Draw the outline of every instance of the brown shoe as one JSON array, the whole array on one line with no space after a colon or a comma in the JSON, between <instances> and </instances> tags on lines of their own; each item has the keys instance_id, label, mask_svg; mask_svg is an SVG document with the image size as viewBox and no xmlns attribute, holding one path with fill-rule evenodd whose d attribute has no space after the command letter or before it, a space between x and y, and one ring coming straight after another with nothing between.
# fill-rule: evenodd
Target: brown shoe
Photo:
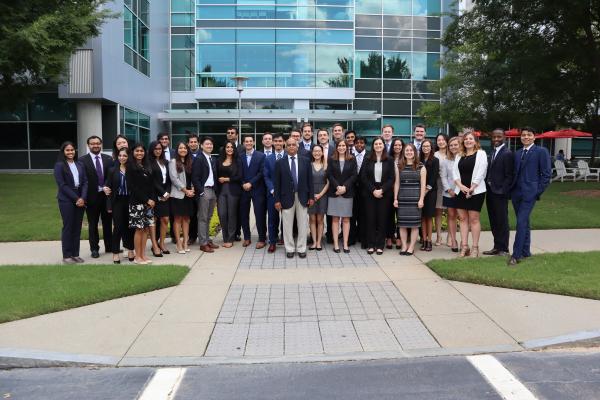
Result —
<instances>
[{"instance_id":1,"label":"brown shoe","mask_svg":"<svg viewBox=\"0 0 600 400\"><path fill-rule=\"evenodd\" d=\"M256 249L261 249L265 247L267 243L260 241L256 243Z\"/></svg>"},{"instance_id":2,"label":"brown shoe","mask_svg":"<svg viewBox=\"0 0 600 400\"><path fill-rule=\"evenodd\" d=\"M210 240L208 244L212 249L216 249L220 247L220 246L215 244L211 241Z\"/></svg>"},{"instance_id":3,"label":"brown shoe","mask_svg":"<svg viewBox=\"0 0 600 400\"><path fill-rule=\"evenodd\" d=\"M268 253L274 253L276 250L276 245L274 244L270 244L268 248Z\"/></svg>"},{"instance_id":4,"label":"brown shoe","mask_svg":"<svg viewBox=\"0 0 600 400\"><path fill-rule=\"evenodd\" d=\"M251 241L249 240L244 240L242 244L243 247L248 247L251 243Z\"/></svg>"},{"instance_id":5,"label":"brown shoe","mask_svg":"<svg viewBox=\"0 0 600 400\"><path fill-rule=\"evenodd\" d=\"M207 243L206 245L202 245L200 246L200 250L207 253L213 253L214 251Z\"/></svg>"}]
</instances>

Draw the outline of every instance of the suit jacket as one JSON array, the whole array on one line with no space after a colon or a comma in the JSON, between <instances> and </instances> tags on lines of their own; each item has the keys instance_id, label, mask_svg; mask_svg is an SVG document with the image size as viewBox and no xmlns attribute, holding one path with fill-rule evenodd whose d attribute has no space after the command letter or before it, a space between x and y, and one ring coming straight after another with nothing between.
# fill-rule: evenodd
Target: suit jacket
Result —
<instances>
[{"instance_id":1,"label":"suit jacket","mask_svg":"<svg viewBox=\"0 0 600 400\"><path fill-rule=\"evenodd\" d=\"M346 190L347 191L341 196L345 198L350 198L354 197L355 186L354 184L358 176L357 171L357 166L355 158L345 161L343 171L341 170L339 160L328 159L327 176L329 183L328 197L336 197L335 193L337 189L337 186L345 186Z\"/></svg>"},{"instance_id":2,"label":"suit jacket","mask_svg":"<svg viewBox=\"0 0 600 400\"><path fill-rule=\"evenodd\" d=\"M172 148L169 148L168 151L170 158L170 159L166 161L169 161L174 158L176 154L176 150Z\"/></svg>"},{"instance_id":3,"label":"suit jacket","mask_svg":"<svg viewBox=\"0 0 600 400\"><path fill-rule=\"evenodd\" d=\"M134 205L139 204L146 204L150 200L155 200L156 197L151 168L147 166L142 167L132 167L128 165L128 170L127 170L129 182L129 187L131 188L130 199L130 204Z\"/></svg>"},{"instance_id":4,"label":"suit jacket","mask_svg":"<svg viewBox=\"0 0 600 400\"><path fill-rule=\"evenodd\" d=\"M75 162L79 175L79 187L76 189L74 178L69 167L66 162L60 161L55 164L54 171L54 175L58 188L57 197L58 201L75 203L80 198L87 202L88 188L88 184L84 166L78 161Z\"/></svg>"},{"instance_id":5,"label":"suit jacket","mask_svg":"<svg viewBox=\"0 0 600 400\"><path fill-rule=\"evenodd\" d=\"M166 181L163 185L163 179L162 172L159 166L157 161L153 160L150 164L154 186L155 194L157 198L154 200L158 200L158 197L162 197L166 193L170 194L172 185L169 172L168 164L169 163L165 164L166 172Z\"/></svg>"},{"instance_id":6,"label":"suit jacket","mask_svg":"<svg viewBox=\"0 0 600 400\"><path fill-rule=\"evenodd\" d=\"M263 170L265 184L267 192L267 194L271 194L271 192L274 192L274 179L275 173L276 155L274 151L273 153L268 156L266 156L264 164L264 172ZM285 150L283 153L284 157L286 155Z\"/></svg>"},{"instance_id":7,"label":"suit jacket","mask_svg":"<svg viewBox=\"0 0 600 400\"><path fill-rule=\"evenodd\" d=\"M547 149L534 144L527 153L522 161L523 149L517 151L514 158L514 177L511 194L519 193L526 199L539 199L541 195L549 185L551 177L551 158Z\"/></svg>"},{"instance_id":8,"label":"suit jacket","mask_svg":"<svg viewBox=\"0 0 600 400\"><path fill-rule=\"evenodd\" d=\"M431 158L423 163L427 171L426 184L432 188L431 190L437 190L437 183L440 173L440 168L439 159L435 157L431 157Z\"/></svg>"},{"instance_id":9,"label":"suit jacket","mask_svg":"<svg viewBox=\"0 0 600 400\"><path fill-rule=\"evenodd\" d=\"M297 177L298 181L297 190L294 190L294 184L290 167L289 155L286 155L275 163L274 188L275 202L281 202L282 208L287 209L293 207L295 199L295 193L297 193L299 201L303 206L307 207L308 201L314 198L314 191L311 164L305 157L298 156L296 159L298 172Z\"/></svg>"},{"instance_id":10,"label":"suit jacket","mask_svg":"<svg viewBox=\"0 0 600 400\"><path fill-rule=\"evenodd\" d=\"M88 202L93 204L97 199L100 192L98 190L99 183L98 182L98 177L96 173L95 160L95 155L89 153L79 158L79 160L85 168L88 183L87 190L87 196ZM103 173L105 182L110 169L113 167L114 163L113 159L106 154L100 153L103 167Z\"/></svg>"},{"instance_id":11,"label":"suit jacket","mask_svg":"<svg viewBox=\"0 0 600 400\"><path fill-rule=\"evenodd\" d=\"M509 197L511 188L514 178L514 156L512 152L505 144L498 152L495 158L493 156L495 152L495 148L493 149L489 159L487 173L486 177L487 189L492 193Z\"/></svg>"},{"instance_id":12,"label":"suit jacket","mask_svg":"<svg viewBox=\"0 0 600 400\"><path fill-rule=\"evenodd\" d=\"M236 196L240 196L242 192L241 185L242 176L242 172L243 168L240 162L239 158L232 161L235 163L235 170L229 178L230 178L229 184L229 188L231 195ZM218 177L223 176L219 173L222 163L219 159L217 162L217 175L216 181L219 194L224 184L218 183Z\"/></svg>"},{"instance_id":13,"label":"suit jacket","mask_svg":"<svg viewBox=\"0 0 600 400\"><path fill-rule=\"evenodd\" d=\"M364 158L360 173L361 191L363 195L368 198L373 198L372 192L377 188L374 174L375 168L375 162ZM393 189L395 181L395 164L393 159L389 158L382 162L382 169L381 184L380 188L383 189L384 196L388 194L393 194Z\"/></svg>"},{"instance_id":14,"label":"suit jacket","mask_svg":"<svg viewBox=\"0 0 600 400\"><path fill-rule=\"evenodd\" d=\"M185 199L185 194L182 190L187 188L188 184L185 169L180 172L177 171L176 160L172 159L168 165L169 176L171 181L171 188L170 197L178 199Z\"/></svg>"},{"instance_id":15,"label":"suit jacket","mask_svg":"<svg viewBox=\"0 0 600 400\"><path fill-rule=\"evenodd\" d=\"M191 179L195 190L196 198L198 198L204 195L204 189L206 181L208 178L210 173L208 159L202 154L197 156L193 162L192 169L192 175ZM215 159L211 155L210 160L212 168L215 191L218 189L216 187L217 183L217 171Z\"/></svg>"},{"instance_id":16,"label":"suit jacket","mask_svg":"<svg viewBox=\"0 0 600 400\"><path fill-rule=\"evenodd\" d=\"M262 152L255 150L252 155L250 165L247 164L246 155L245 151L239 153L239 159L242 165L242 184L248 183L252 183L251 195L265 195L264 168L265 156Z\"/></svg>"},{"instance_id":17,"label":"suit jacket","mask_svg":"<svg viewBox=\"0 0 600 400\"><path fill-rule=\"evenodd\" d=\"M112 210L112 203L113 205L118 194L118 190L120 185L120 169L119 165L114 165L109 171L107 175L107 179L105 181L105 185L111 189L111 193L107 201L107 210ZM131 187L129 181L129 175L127 170L125 176L125 182L127 190L127 193L131 193Z\"/></svg>"}]
</instances>

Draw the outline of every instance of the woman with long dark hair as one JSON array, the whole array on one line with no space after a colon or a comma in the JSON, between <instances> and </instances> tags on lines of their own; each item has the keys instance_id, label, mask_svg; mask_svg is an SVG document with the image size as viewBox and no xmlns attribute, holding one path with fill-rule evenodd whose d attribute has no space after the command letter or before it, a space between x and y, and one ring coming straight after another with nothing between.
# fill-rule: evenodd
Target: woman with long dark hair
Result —
<instances>
[{"instance_id":1,"label":"woman with long dark hair","mask_svg":"<svg viewBox=\"0 0 600 400\"><path fill-rule=\"evenodd\" d=\"M190 221L195 194L191 180L192 166L193 161L190 150L186 143L180 141L175 150L175 155L169 163L169 173L171 181L171 190L170 194L171 200L171 209L174 219L174 239L178 254L184 254L190 251L188 244ZM183 240L180 239L183 233Z\"/></svg>"},{"instance_id":2,"label":"woman with long dark hair","mask_svg":"<svg viewBox=\"0 0 600 400\"><path fill-rule=\"evenodd\" d=\"M427 178L424 202L424 206L422 210L422 237L423 243L420 250L428 251L432 251L432 240L433 218L436 212L437 190L437 185L439 174L439 160L434 156L433 145L429 139L422 140L420 158L426 170L427 174Z\"/></svg>"},{"instance_id":3,"label":"woman with long dark hair","mask_svg":"<svg viewBox=\"0 0 600 400\"><path fill-rule=\"evenodd\" d=\"M223 247L228 248L232 247L235 240L235 235L238 218L239 203L241 194L242 166L240 163L235 144L233 141L227 141L221 150L220 156L217 162L217 177L218 186L217 209L221 226L223 239L224 242Z\"/></svg>"},{"instance_id":4,"label":"woman with long dark hair","mask_svg":"<svg viewBox=\"0 0 600 400\"><path fill-rule=\"evenodd\" d=\"M124 148L129 150L129 140L123 135L117 135L113 141L112 150L112 154L113 160L117 160L118 151Z\"/></svg>"},{"instance_id":5,"label":"woman with long dark hair","mask_svg":"<svg viewBox=\"0 0 600 400\"><path fill-rule=\"evenodd\" d=\"M113 222L112 243L111 247L113 250L113 263L120 264L119 251L121 239L125 248L128 249L128 260L133 262L134 258L133 230L129 226L128 222L129 218L129 210L130 188L128 181L127 167L129 158L129 151L127 147L123 147L116 152L118 164L111 168L108 173L106 182L105 191L109 197L107 203L108 212L112 215Z\"/></svg>"},{"instance_id":6,"label":"woman with long dark hair","mask_svg":"<svg viewBox=\"0 0 600 400\"><path fill-rule=\"evenodd\" d=\"M398 226L397 226L395 209L393 205L393 200L389 203L388 220L386 231L386 248L391 249L393 240L396 242L396 249L401 249L401 240ZM392 139L390 156L397 168L403 156L404 141L399 138Z\"/></svg>"},{"instance_id":7,"label":"woman with long dark hair","mask_svg":"<svg viewBox=\"0 0 600 400\"><path fill-rule=\"evenodd\" d=\"M378 137L373 140L371 148L372 150L368 159L364 161L361 170L360 178L362 193L365 203L366 218L368 222L367 227L368 254L372 254L376 251L378 255L383 254L383 249L385 242L386 231L390 218L388 213L391 205L393 207L393 190L396 177L395 166L394 161L385 150L385 145L382 137Z\"/></svg>"},{"instance_id":8,"label":"woman with long dark hair","mask_svg":"<svg viewBox=\"0 0 600 400\"><path fill-rule=\"evenodd\" d=\"M149 162L148 163L152 173L155 192L155 197L154 199L156 204L153 210L155 219L155 223L151 228L152 253L156 257L161 257L165 254L170 254L165 245L165 239L170 217L170 205L169 201L171 188L171 181L168 170L168 161L166 160L164 151L161 143L157 141L150 142ZM156 227L159 226L159 236L156 235Z\"/></svg>"},{"instance_id":9,"label":"woman with long dark hair","mask_svg":"<svg viewBox=\"0 0 600 400\"><path fill-rule=\"evenodd\" d=\"M443 213L446 208L443 204L443 195L441 174L443 161L448 157L448 136L441 133L436 136L436 149L434 156L439 160L440 171L437 182L437 190L435 218L436 240L435 245L439 246L443 244L442 235L442 219ZM449 234L445 243L449 246L451 246Z\"/></svg>"},{"instance_id":10,"label":"woman with long dark hair","mask_svg":"<svg viewBox=\"0 0 600 400\"><path fill-rule=\"evenodd\" d=\"M59 209L63 224L61 236L63 263L67 264L82 263L85 261L79 255L81 230L86 201L88 184L84 168L81 164L77 162L77 156L74 144L68 141L62 144L60 150L57 162L54 167L54 176L58 189L57 197Z\"/></svg>"},{"instance_id":11,"label":"woman with long dark hair","mask_svg":"<svg viewBox=\"0 0 600 400\"><path fill-rule=\"evenodd\" d=\"M150 227L154 225L154 218L153 209L155 206L154 196L155 197L154 187L151 170L146 163L146 151L142 143L137 143L132 150L132 156L129 161L128 168L130 179L129 183L131 190L129 208L129 227L135 229L134 239L135 257L134 262L137 264L147 264L152 262L145 254L147 240L150 233Z\"/></svg>"},{"instance_id":12,"label":"woman with long dark hair","mask_svg":"<svg viewBox=\"0 0 600 400\"><path fill-rule=\"evenodd\" d=\"M327 164L322 145L316 144L311 148L311 169L313 177L314 200L314 204L308 208L310 233L312 240L312 246L308 249L319 251L323 249L321 243L324 231L324 221L327 210L327 192L329 188L329 184L327 178Z\"/></svg>"}]
</instances>

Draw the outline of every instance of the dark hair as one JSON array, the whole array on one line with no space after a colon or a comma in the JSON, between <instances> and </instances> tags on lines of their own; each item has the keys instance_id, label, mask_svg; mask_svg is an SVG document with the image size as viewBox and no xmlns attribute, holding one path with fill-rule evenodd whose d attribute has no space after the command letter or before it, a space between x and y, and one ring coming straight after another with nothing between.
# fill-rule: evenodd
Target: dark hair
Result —
<instances>
[{"instance_id":1,"label":"dark hair","mask_svg":"<svg viewBox=\"0 0 600 400\"><path fill-rule=\"evenodd\" d=\"M227 157L226 150L226 148L227 144L231 144L233 148L233 151L232 158L234 162L237 158L237 149L235 145L235 142L231 141L226 141L224 145L221 147L220 154L220 158L221 162L225 161Z\"/></svg>"},{"instance_id":2,"label":"dark hair","mask_svg":"<svg viewBox=\"0 0 600 400\"><path fill-rule=\"evenodd\" d=\"M229 126L231 127L227 128L227 131L232 130L234 130L236 135L240 134L239 133L239 132L238 128L234 126Z\"/></svg>"},{"instance_id":3,"label":"dark hair","mask_svg":"<svg viewBox=\"0 0 600 400\"><path fill-rule=\"evenodd\" d=\"M525 130L530 132L534 134L535 134L535 130L531 127L530 126L526 126L522 128L521 127L520 132L526 131Z\"/></svg>"},{"instance_id":4,"label":"dark hair","mask_svg":"<svg viewBox=\"0 0 600 400\"><path fill-rule=\"evenodd\" d=\"M504 137L505 135L505 130L502 128L496 128L492 131L492 135L495 132L501 132Z\"/></svg>"},{"instance_id":5,"label":"dark hair","mask_svg":"<svg viewBox=\"0 0 600 400\"><path fill-rule=\"evenodd\" d=\"M426 126L424 124L420 123L419 123L415 125L413 129L413 131L417 128L421 128L426 129Z\"/></svg>"},{"instance_id":6,"label":"dark hair","mask_svg":"<svg viewBox=\"0 0 600 400\"><path fill-rule=\"evenodd\" d=\"M59 152L57 159L57 161L61 161L66 163L67 161L66 157L64 155L64 151L66 147L70 145L74 148L75 152L74 161L78 160L77 159L77 150L75 145L70 141L66 141L61 144Z\"/></svg>"},{"instance_id":7,"label":"dark hair","mask_svg":"<svg viewBox=\"0 0 600 400\"><path fill-rule=\"evenodd\" d=\"M113 141L112 150L113 148L112 154L113 152L113 159L115 159L116 160L119 149L115 146L117 146L117 142L119 139L123 139L127 142L128 146L127 146L129 149L129 139L125 136L120 134L118 135L117 135Z\"/></svg>"},{"instance_id":8,"label":"dark hair","mask_svg":"<svg viewBox=\"0 0 600 400\"><path fill-rule=\"evenodd\" d=\"M402 149L400 154L400 158L402 158L403 150L405 145L402 139L400 138L394 138L391 143L390 146L390 150L395 159L395 155L394 150L395 143L399 141L402 145Z\"/></svg>"},{"instance_id":9,"label":"dark hair","mask_svg":"<svg viewBox=\"0 0 600 400\"><path fill-rule=\"evenodd\" d=\"M440 149L438 145L437 144L438 138L441 136L444 140L446 143L445 155L447 155L448 150L448 146L449 137L446 135L442 133L438 133L436 136L435 141L435 151L440 151Z\"/></svg>"},{"instance_id":10,"label":"dark hair","mask_svg":"<svg viewBox=\"0 0 600 400\"><path fill-rule=\"evenodd\" d=\"M362 141L366 143L366 138L362 136L358 135L355 138L354 143L356 144L357 141Z\"/></svg>"},{"instance_id":11,"label":"dark hair","mask_svg":"<svg viewBox=\"0 0 600 400\"><path fill-rule=\"evenodd\" d=\"M135 169L146 169L147 163L148 153L146 149L142 143L138 142L131 149L131 153L130 151L131 156L128 160L128 168ZM134 153L137 148L142 148L144 151L144 156L142 160L141 161L141 165L138 164L134 156Z\"/></svg>"},{"instance_id":12,"label":"dark hair","mask_svg":"<svg viewBox=\"0 0 600 400\"><path fill-rule=\"evenodd\" d=\"M184 172L184 168L187 173L191 173L192 167L192 159L191 152L187 143L183 142L179 142L175 148L175 156L174 154L176 169L178 173ZM185 146L187 152L185 157L182 163L181 157L178 152L178 150L181 145Z\"/></svg>"},{"instance_id":13,"label":"dark hair","mask_svg":"<svg viewBox=\"0 0 600 400\"><path fill-rule=\"evenodd\" d=\"M158 141L165 136L169 137L169 134L164 132L162 132L157 134L156 139Z\"/></svg>"},{"instance_id":14,"label":"dark hair","mask_svg":"<svg viewBox=\"0 0 600 400\"><path fill-rule=\"evenodd\" d=\"M336 127L337 126L342 127L340 128L344 129L343 125L341 123L337 122L332 125L332 129Z\"/></svg>"},{"instance_id":15,"label":"dark hair","mask_svg":"<svg viewBox=\"0 0 600 400\"><path fill-rule=\"evenodd\" d=\"M161 145L160 142L156 141L152 141L149 145L148 150L148 154L147 158L154 161L155 160L159 162L163 166L167 164L167 160L166 159L164 150ZM161 153L159 157L157 159L154 155L154 151L157 146L161 146Z\"/></svg>"},{"instance_id":16,"label":"dark hair","mask_svg":"<svg viewBox=\"0 0 600 400\"><path fill-rule=\"evenodd\" d=\"M214 146L214 141L213 137L209 136L203 136L201 139L201 144L203 144L207 141L210 141Z\"/></svg>"},{"instance_id":17,"label":"dark hair","mask_svg":"<svg viewBox=\"0 0 600 400\"><path fill-rule=\"evenodd\" d=\"M294 132L298 132L300 134L302 133L300 129L296 128L292 128L290 131L290 135L291 137L291 133Z\"/></svg>"},{"instance_id":18,"label":"dark hair","mask_svg":"<svg viewBox=\"0 0 600 400\"><path fill-rule=\"evenodd\" d=\"M369 155L369 160L372 161L376 162L377 161L377 157L376 152L375 152L373 147L375 142L379 140L382 141L383 147L384 145L380 161L384 161L388 159L388 155L385 148L385 143L382 137L378 136L373 139L371 145L371 151Z\"/></svg>"},{"instance_id":19,"label":"dark hair","mask_svg":"<svg viewBox=\"0 0 600 400\"><path fill-rule=\"evenodd\" d=\"M353 133L355 136L355 141L356 139L356 132L353 130L348 130L347 132L346 130L345 136L346 136L351 133Z\"/></svg>"},{"instance_id":20,"label":"dark hair","mask_svg":"<svg viewBox=\"0 0 600 400\"><path fill-rule=\"evenodd\" d=\"M412 170L417 170L417 166L420 165L418 157L418 153L414 144L410 143L407 143L403 148L402 156L398 164L398 169L400 173L405 167L407 165L405 156L405 152L407 148L412 148L413 150L414 156L414 160L412 166Z\"/></svg>"},{"instance_id":21,"label":"dark hair","mask_svg":"<svg viewBox=\"0 0 600 400\"><path fill-rule=\"evenodd\" d=\"M100 137L96 135L91 135L93 136L88 137L86 141L86 142L89 146L90 140L96 139L100 140L101 145L103 142L101 137L100 139Z\"/></svg>"},{"instance_id":22,"label":"dark hair","mask_svg":"<svg viewBox=\"0 0 600 400\"><path fill-rule=\"evenodd\" d=\"M273 134L272 135L273 139L279 138L281 138L279 137L284 138L284 135L281 133L275 133Z\"/></svg>"},{"instance_id":23,"label":"dark hair","mask_svg":"<svg viewBox=\"0 0 600 400\"><path fill-rule=\"evenodd\" d=\"M300 132L306 127L310 127L310 128L312 132L313 128L311 124L307 122L306 122L301 125Z\"/></svg>"},{"instance_id":24,"label":"dark hair","mask_svg":"<svg viewBox=\"0 0 600 400\"><path fill-rule=\"evenodd\" d=\"M125 152L128 157L127 161L125 165L127 166L128 163L130 158L131 158L129 149L127 148L122 148L118 150L117 149L116 157L117 165L116 163L117 168L120 164L118 161L118 157L121 152Z\"/></svg>"},{"instance_id":25,"label":"dark hair","mask_svg":"<svg viewBox=\"0 0 600 400\"><path fill-rule=\"evenodd\" d=\"M394 128L392 124L386 124L382 126L381 131L382 133L385 128L391 128L393 134L394 132Z\"/></svg>"},{"instance_id":26,"label":"dark hair","mask_svg":"<svg viewBox=\"0 0 600 400\"><path fill-rule=\"evenodd\" d=\"M434 157L434 148L433 144L430 139L424 139L421 143L421 145L419 153L419 157L420 161L424 163L428 161ZM424 153L423 152L423 144L428 143L429 142L431 149L429 154L426 159L425 157L426 157Z\"/></svg>"},{"instance_id":27,"label":"dark hair","mask_svg":"<svg viewBox=\"0 0 600 400\"><path fill-rule=\"evenodd\" d=\"M187 137L187 141L189 142L190 140L195 138L195 139L199 140L199 138L197 134L193 133L189 133Z\"/></svg>"},{"instance_id":28,"label":"dark hair","mask_svg":"<svg viewBox=\"0 0 600 400\"><path fill-rule=\"evenodd\" d=\"M348 146L348 144L345 139L341 139L340 141L335 144L335 150L333 154L332 159L337 160L339 160L339 151L338 153L337 148L342 142L346 145L347 149L345 157L345 160L350 160L354 158L352 154L350 152L350 146Z\"/></svg>"},{"instance_id":29,"label":"dark hair","mask_svg":"<svg viewBox=\"0 0 600 400\"><path fill-rule=\"evenodd\" d=\"M326 160L326 156L325 156L323 147L321 145L317 144L316 144L312 147L311 152L311 162L313 162L317 161L314 157L312 153L313 150L318 147L319 148L321 149L322 153L321 160L318 160L322 163L325 164Z\"/></svg>"},{"instance_id":30,"label":"dark hair","mask_svg":"<svg viewBox=\"0 0 600 400\"><path fill-rule=\"evenodd\" d=\"M271 132L267 131L265 131L262 136L263 138L267 135L270 135L273 140L273 134Z\"/></svg>"},{"instance_id":31,"label":"dark hair","mask_svg":"<svg viewBox=\"0 0 600 400\"><path fill-rule=\"evenodd\" d=\"M253 141L254 143L254 139L253 135L249 134L245 135L244 135L242 139L242 142L244 142L246 138L251 138Z\"/></svg>"}]
</instances>

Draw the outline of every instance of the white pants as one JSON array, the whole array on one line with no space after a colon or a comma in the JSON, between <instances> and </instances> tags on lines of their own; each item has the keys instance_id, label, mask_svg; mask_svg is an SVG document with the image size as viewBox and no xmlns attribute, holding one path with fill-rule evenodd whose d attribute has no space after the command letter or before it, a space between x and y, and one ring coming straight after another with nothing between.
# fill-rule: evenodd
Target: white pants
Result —
<instances>
[{"instance_id":1,"label":"white pants","mask_svg":"<svg viewBox=\"0 0 600 400\"><path fill-rule=\"evenodd\" d=\"M286 253L291 253L295 252L302 253L306 253L306 246L308 225L307 220L307 206L300 203L300 202L296 193L293 207L286 209L282 209L283 234ZM293 229L294 221L294 217L296 218L298 231L297 242L294 241Z\"/></svg>"}]
</instances>

